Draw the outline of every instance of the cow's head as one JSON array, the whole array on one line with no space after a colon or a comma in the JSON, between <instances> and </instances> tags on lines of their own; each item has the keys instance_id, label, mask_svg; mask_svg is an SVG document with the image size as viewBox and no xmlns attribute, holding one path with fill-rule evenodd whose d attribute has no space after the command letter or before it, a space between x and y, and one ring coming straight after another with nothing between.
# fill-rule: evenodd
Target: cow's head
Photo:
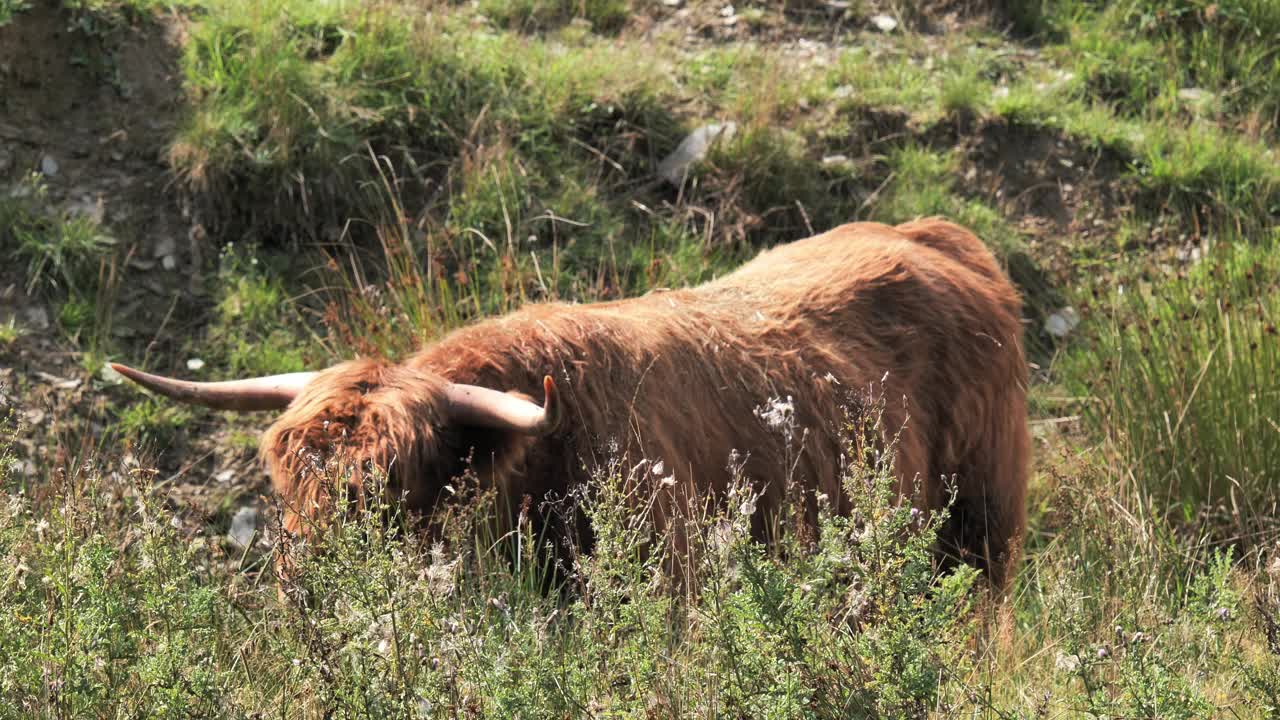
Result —
<instances>
[{"instance_id":1,"label":"cow's head","mask_svg":"<svg viewBox=\"0 0 1280 720\"><path fill-rule=\"evenodd\" d=\"M262 439L261 450L277 491L288 505L286 524L289 531L299 531L303 516L315 517L326 508L335 480L345 484L344 491L360 496L368 471L385 471L391 492L404 493L411 509L428 509L447 482L465 470L469 462L477 473L502 477L519 460L535 438L555 430L560 415L556 389L549 375L543 382L544 402L541 407L524 395L449 381L433 373L410 365L358 359L320 371L222 382L200 383L161 377L113 363L114 370L152 391L185 402L229 410L284 410Z\"/></svg>"}]
</instances>

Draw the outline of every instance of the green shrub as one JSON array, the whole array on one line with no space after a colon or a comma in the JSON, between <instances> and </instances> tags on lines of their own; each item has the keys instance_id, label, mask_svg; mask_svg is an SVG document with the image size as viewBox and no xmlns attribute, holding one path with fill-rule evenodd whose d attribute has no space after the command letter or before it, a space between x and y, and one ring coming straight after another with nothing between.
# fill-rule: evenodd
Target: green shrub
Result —
<instances>
[{"instance_id":1,"label":"green shrub","mask_svg":"<svg viewBox=\"0 0 1280 720\"><path fill-rule=\"evenodd\" d=\"M260 254L256 247L240 248L228 243L222 251L217 279L219 286L215 317L207 330L207 337L192 350L194 356L215 363L231 376L276 374L304 370L308 345L305 326L298 319L299 306L287 294L280 268L270 268L257 258ZM296 265L290 269L296 274L301 270Z\"/></svg>"},{"instance_id":2,"label":"green shrub","mask_svg":"<svg viewBox=\"0 0 1280 720\"><path fill-rule=\"evenodd\" d=\"M56 215L45 207L47 188L40 175L32 174L26 178L10 196L0 200L0 242L8 251L9 258L26 263L27 293L38 289L60 289L63 293L91 297L100 262L114 250L115 240L90 218L82 215Z\"/></svg>"}]
</instances>

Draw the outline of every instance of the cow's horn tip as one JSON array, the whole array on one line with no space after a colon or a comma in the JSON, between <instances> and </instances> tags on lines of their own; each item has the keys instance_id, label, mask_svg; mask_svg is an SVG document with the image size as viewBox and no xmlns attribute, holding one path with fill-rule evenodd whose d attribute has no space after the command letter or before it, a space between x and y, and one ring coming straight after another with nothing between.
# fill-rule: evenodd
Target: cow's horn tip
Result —
<instances>
[{"instance_id":1,"label":"cow's horn tip","mask_svg":"<svg viewBox=\"0 0 1280 720\"><path fill-rule=\"evenodd\" d=\"M113 362L109 362L108 366L117 373L125 377L132 379L136 379L141 373L141 372L131 367L121 363Z\"/></svg>"}]
</instances>

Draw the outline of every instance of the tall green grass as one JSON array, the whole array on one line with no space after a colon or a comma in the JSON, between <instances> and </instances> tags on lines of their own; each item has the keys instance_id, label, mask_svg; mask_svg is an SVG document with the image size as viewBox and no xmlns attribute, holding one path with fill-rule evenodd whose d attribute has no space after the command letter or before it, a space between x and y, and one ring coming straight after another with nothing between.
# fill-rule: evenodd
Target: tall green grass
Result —
<instances>
[{"instance_id":1,"label":"tall green grass","mask_svg":"<svg viewBox=\"0 0 1280 720\"><path fill-rule=\"evenodd\" d=\"M1275 236L1253 247L1231 242L1215 249L1204 261L1174 278L1144 281L1140 275L1123 279L1092 308L1095 335L1069 359L1066 373L1098 402L1086 407L1097 428L1108 435L1120 452L1120 460L1141 486L1165 503L1176 503L1189 517L1207 507L1222 507L1234 514L1261 519L1274 512L1280 460L1280 314L1279 266Z\"/></svg>"}]
</instances>

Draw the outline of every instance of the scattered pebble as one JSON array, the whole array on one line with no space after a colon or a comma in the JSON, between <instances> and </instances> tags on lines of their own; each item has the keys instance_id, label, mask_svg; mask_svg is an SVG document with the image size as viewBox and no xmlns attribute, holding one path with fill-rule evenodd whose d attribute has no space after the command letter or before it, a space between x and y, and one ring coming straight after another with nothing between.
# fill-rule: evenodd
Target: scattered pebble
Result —
<instances>
[{"instance_id":1,"label":"scattered pebble","mask_svg":"<svg viewBox=\"0 0 1280 720\"><path fill-rule=\"evenodd\" d=\"M681 184L687 176L689 169L696 163L705 157L712 143L722 139L727 141L735 135L737 127L735 123L729 122L724 124L712 123L699 128L688 135L673 152L661 161L658 168L658 175L675 185Z\"/></svg>"},{"instance_id":2,"label":"scattered pebble","mask_svg":"<svg viewBox=\"0 0 1280 720\"><path fill-rule=\"evenodd\" d=\"M247 548L253 540L257 531L258 513L256 508L249 506L244 506L237 510L232 520L227 536L235 545L241 548Z\"/></svg>"},{"instance_id":3,"label":"scattered pebble","mask_svg":"<svg viewBox=\"0 0 1280 720\"><path fill-rule=\"evenodd\" d=\"M1184 101L1194 103L1199 103L1212 98L1212 93L1200 88L1192 87L1180 89L1177 94L1178 98Z\"/></svg>"},{"instance_id":4,"label":"scattered pebble","mask_svg":"<svg viewBox=\"0 0 1280 720\"><path fill-rule=\"evenodd\" d=\"M37 330L45 330L49 328L50 322L47 310L43 306L37 305L33 305L22 309L23 320L26 325Z\"/></svg>"},{"instance_id":5,"label":"scattered pebble","mask_svg":"<svg viewBox=\"0 0 1280 720\"><path fill-rule=\"evenodd\" d=\"M168 271L171 271L175 269L177 264L174 255L167 255L162 258L161 264L163 268Z\"/></svg>"},{"instance_id":6,"label":"scattered pebble","mask_svg":"<svg viewBox=\"0 0 1280 720\"><path fill-rule=\"evenodd\" d=\"M176 252L176 242L172 237L166 236L159 239L156 244L153 253L154 257L161 258L172 255Z\"/></svg>"},{"instance_id":7,"label":"scattered pebble","mask_svg":"<svg viewBox=\"0 0 1280 720\"><path fill-rule=\"evenodd\" d=\"M101 198L95 199L87 195L83 195L69 203L66 207L66 211L69 215L76 216L81 216L89 219L96 224L103 224L105 217L105 207Z\"/></svg>"},{"instance_id":8,"label":"scattered pebble","mask_svg":"<svg viewBox=\"0 0 1280 720\"><path fill-rule=\"evenodd\" d=\"M1046 320L1044 326L1047 333L1052 336L1059 339L1065 338L1079 323L1078 313L1071 307L1065 307L1051 314Z\"/></svg>"},{"instance_id":9,"label":"scattered pebble","mask_svg":"<svg viewBox=\"0 0 1280 720\"><path fill-rule=\"evenodd\" d=\"M873 16L869 19L872 25L877 29L882 32L888 33L894 31L898 25L898 21L890 16L882 14L878 14Z\"/></svg>"},{"instance_id":10,"label":"scattered pebble","mask_svg":"<svg viewBox=\"0 0 1280 720\"><path fill-rule=\"evenodd\" d=\"M1181 248L1176 251L1176 256L1180 262L1189 264L1193 264L1200 261L1202 254L1201 248L1197 245Z\"/></svg>"},{"instance_id":11,"label":"scattered pebble","mask_svg":"<svg viewBox=\"0 0 1280 720\"><path fill-rule=\"evenodd\" d=\"M58 162L50 155L45 154L41 159L40 165L42 174L48 177L54 176L58 174L60 168Z\"/></svg>"},{"instance_id":12,"label":"scattered pebble","mask_svg":"<svg viewBox=\"0 0 1280 720\"><path fill-rule=\"evenodd\" d=\"M36 376L53 385L53 388L67 390L74 389L81 384L81 379L71 379L65 378L41 371L36 371Z\"/></svg>"},{"instance_id":13,"label":"scattered pebble","mask_svg":"<svg viewBox=\"0 0 1280 720\"><path fill-rule=\"evenodd\" d=\"M201 369L206 365L202 358L195 357L187 360L186 364L188 369L193 371L197 371Z\"/></svg>"}]
</instances>

